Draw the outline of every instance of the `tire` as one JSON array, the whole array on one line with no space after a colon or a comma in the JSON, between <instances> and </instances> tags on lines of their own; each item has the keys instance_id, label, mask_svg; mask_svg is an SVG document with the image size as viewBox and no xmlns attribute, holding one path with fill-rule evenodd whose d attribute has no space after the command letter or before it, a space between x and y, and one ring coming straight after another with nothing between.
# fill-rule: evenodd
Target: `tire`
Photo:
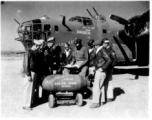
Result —
<instances>
[{"instance_id":1,"label":"tire","mask_svg":"<svg viewBox=\"0 0 152 120\"><path fill-rule=\"evenodd\" d=\"M53 94L50 94L49 97L49 107L52 108L55 106L55 98Z\"/></svg>"},{"instance_id":2,"label":"tire","mask_svg":"<svg viewBox=\"0 0 152 120\"><path fill-rule=\"evenodd\" d=\"M82 94L78 93L76 96L76 103L78 106L82 106L83 104L83 99Z\"/></svg>"}]
</instances>

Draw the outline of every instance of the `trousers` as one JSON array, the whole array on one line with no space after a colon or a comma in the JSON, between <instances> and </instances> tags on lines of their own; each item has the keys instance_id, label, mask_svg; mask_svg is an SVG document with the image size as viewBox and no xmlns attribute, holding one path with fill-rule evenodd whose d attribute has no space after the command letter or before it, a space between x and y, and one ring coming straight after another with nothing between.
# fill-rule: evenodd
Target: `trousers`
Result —
<instances>
[{"instance_id":1,"label":"trousers","mask_svg":"<svg viewBox=\"0 0 152 120\"><path fill-rule=\"evenodd\" d=\"M104 81L106 77L106 73L102 71L102 72L97 70L95 74L95 77L92 91L93 92L93 96L92 101L94 103L98 103L102 102L102 99L101 98L105 96L101 94L103 93L102 90L104 83Z\"/></svg>"},{"instance_id":2,"label":"trousers","mask_svg":"<svg viewBox=\"0 0 152 120\"><path fill-rule=\"evenodd\" d=\"M94 75L94 73L95 67L93 66L94 67L89 67L89 76L90 74Z\"/></svg>"},{"instance_id":3,"label":"trousers","mask_svg":"<svg viewBox=\"0 0 152 120\"><path fill-rule=\"evenodd\" d=\"M107 69L107 74L105 82L105 97L106 101L108 99L113 99L114 97L113 91L112 80L113 68L109 68L111 69Z\"/></svg>"},{"instance_id":4,"label":"trousers","mask_svg":"<svg viewBox=\"0 0 152 120\"><path fill-rule=\"evenodd\" d=\"M105 102L105 96L106 98L105 93L105 86L103 86L101 92L102 93L101 102ZM94 67L89 67L89 76L90 74L94 75L95 73L95 67L93 66Z\"/></svg>"},{"instance_id":5,"label":"trousers","mask_svg":"<svg viewBox=\"0 0 152 120\"><path fill-rule=\"evenodd\" d=\"M26 75L25 76L24 80L23 93L23 107L31 107L32 101L32 97L33 87L33 83L35 75L35 72L31 72L31 77L32 81L29 81L30 78Z\"/></svg>"}]
</instances>

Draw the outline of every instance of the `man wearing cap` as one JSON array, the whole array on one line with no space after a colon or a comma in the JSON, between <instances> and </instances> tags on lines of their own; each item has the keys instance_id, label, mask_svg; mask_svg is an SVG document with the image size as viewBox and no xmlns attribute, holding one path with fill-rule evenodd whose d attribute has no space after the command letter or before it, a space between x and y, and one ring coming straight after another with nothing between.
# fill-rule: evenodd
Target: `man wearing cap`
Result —
<instances>
[{"instance_id":1,"label":"man wearing cap","mask_svg":"<svg viewBox=\"0 0 152 120\"><path fill-rule=\"evenodd\" d=\"M76 39L74 43L75 45L75 47L73 53L73 58L71 64L72 65L76 66L80 71L79 75L80 75L85 79L88 67L87 65L88 61L88 49L84 46L82 44L82 40L80 39ZM65 69L64 72L64 74L69 74L70 70L69 72L69 69Z\"/></svg>"},{"instance_id":2,"label":"man wearing cap","mask_svg":"<svg viewBox=\"0 0 152 120\"><path fill-rule=\"evenodd\" d=\"M93 92L92 90L93 94L92 103L90 107L91 108L95 108L100 107L101 103L101 94L102 90L101 92L104 83L105 77L106 79L106 71L111 62L111 60L107 53L105 51L101 44L101 40L97 40L99 41L95 41L95 43L94 43L97 50L96 51L95 66L95 71L96 69L95 75L93 87Z\"/></svg>"},{"instance_id":3,"label":"man wearing cap","mask_svg":"<svg viewBox=\"0 0 152 120\"><path fill-rule=\"evenodd\" d=\"M42 52L45 44L45 41L42 39L41 39L38 41L42 44L41 45L39 50Z\"/></svg>"},{"instance_id":4,"label":"man wearing cap","mask_svg":"<svg viewBox=\"0 0 152 120\"><path fill-rule=\"evenodd\" d=\"M45 72L45 76L50 75L48 74L53 74L53 69L52 71L53 64L55 57L54 49L56 48L54 48L55 42L55 38L54 37L50 37L49 39L48 37L47 44L47 45L44 49L44 60Z\"/></svg>"},{"instance_id":5,"label":"man wearing cap","mask_svg":"<svg viewBox=\"0 0 152 120\"><path fill-rule=\"evenodd\" d=\"M108 66L107 71L107 76L104 84L105 88L105 102L112 101L114 99L113 92L113 88L111 83L113 71L114 67L117 63L118 62L115 51L114 51L110 45L110 43L108 39L106 38L105 37L102 41L103 46L105 49L105 50L110 57L112 61L110 65Z\"/></svg>"},{"instance_id":6,"label":"man wearing cap","mask_svg":"<svg viewBox=\"0 0 152 120\"><path fill-rule=\"evenodd\" d=\"M38 67L38 63L36 54L36 50L38 50L41 44L38 40L34 40L34 43L32 47L30 48L32 49L28 49L26 53L24 54L23 67L25 75L24 81L23 94L23 109L30 110L32 109L32 107L34 100L33 101L34 97L34 96L36 84L35 84L37 79L36 79Z\"/></svg>"},{"instance_id":7,"label":"man wearing cap","mask_svg":"<svg viewBox=\"0 0 152 120\"><path fill-rule=\"evenodd\" d=\"M45 41L43 39L39 39L41 40L37 40L41 43L40 47L36 52L38 62L38 66L39 64L37 71L38 69L37 80L36 85L37 83L36 88L38 100L40 98L39 94L40 96L39 92L42 93L42 82L44 77L44 69L45 71L44 64L44 56L43 52ZM41 91L41 92L39 91L40 89Z\"/></svg>"},{"instance_id":8,"label":"man wearing cap","mask_svg":"<svg viewBox=\"0 0 152 120\"><path fill-rule=\"evenodd\" d=\"M43 52L44 46L44 40L42 39L38 41L41 43L40 47L37 51L38 58L41 70L42 70L44 61L44 56Z\"/></svg>"}]
</instances>

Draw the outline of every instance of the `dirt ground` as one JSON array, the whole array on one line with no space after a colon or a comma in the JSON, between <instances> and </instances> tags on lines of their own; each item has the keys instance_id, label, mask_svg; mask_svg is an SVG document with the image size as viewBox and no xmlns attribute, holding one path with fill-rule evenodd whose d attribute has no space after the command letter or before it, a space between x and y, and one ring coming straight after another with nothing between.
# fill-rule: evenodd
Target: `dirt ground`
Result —
<instances>
[{"instance_id":1,"label":"dirt ground","mask_svg":"<svg viewBox=\"0 0 152 120\"><path fill-rule=\"evenodd\" d=\"M149 76L145 75L143 76L139 76L139 79L135 80L134 78L135 76L131 74L127 73L122 74L115 74L113 75L113 79L114 93L116 97L115 100L104 105L99 108L95 109L90 109L89 106L91 104L91 100L89 99L84 99L85 103L87 104L83 105L85 106L79 107L76 105L60 105L57 107L52 109L48 107L48 102L41 104L40 105L35 107L32 111L27 111L22 109L22 104L23 82L23 78L20 73L20 71L22 67L22 58L20 57L2 57L1 60L1 117L6 118L14 117L21 118L148 118L148 111L149 107L148 103L149 95Z\"/></svg>"}]
</instances>

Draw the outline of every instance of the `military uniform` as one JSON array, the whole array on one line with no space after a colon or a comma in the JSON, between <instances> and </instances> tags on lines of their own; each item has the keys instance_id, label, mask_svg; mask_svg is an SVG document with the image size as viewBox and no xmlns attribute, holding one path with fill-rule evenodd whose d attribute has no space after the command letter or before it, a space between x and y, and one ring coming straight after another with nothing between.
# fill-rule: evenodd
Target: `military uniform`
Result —
<instances>
[{"instance_id":1,"label":"military uniform","mask_svg":"<svg viewBox=\"0 0 152 120\"><path fill-rule=\"evenodd\" d=\"M114 98L113 93L113 88L111 83L113 71L114 70L114 66L116 65L118 60L117 59L115 52L110 45L108 49L107 47L105 50L110 57L112 61L110 65L108 66L107 71L107 75L104 85L105 83L105 91L106 95L105 93L106 97L105 95L106 101L105 101L106 103L107 99L113 99Z\"/></svg>"},{"instance_id":2,"label":"military uniform","mask_svg":"<svg viewBox=\"0 0 152 120\"><path fill-rule=\"evenodd\" d=\"M95 62L96 50L95 48L91 48L93 49L89 51L88 49L89 53L89 76L90 74L94 75L95 66Z\"/></svg>"},{"instance_id":3,"label":"military uniform","mask_svg":"<svg viewBox=\"0 0 152 120\"><path fill-rule=\"evenodd\" d=\"M106 54L104 47L103 49L101 45L96 51L95 66L96 71L95 76L93 87L93 91L91 92L93 92L92 105L91 104L90 108L100 107L99 106L101 102L101 96L102 90L101 92L104 82L104 81L106 77L106 73L107 69L111 62L111 60L107 53ZM99 44L100 46L101 42L99 41L98 41L94 44Z\"/></svg>"},{"instance_id":4,"label":"military uniform","mask_svg":"<svg viewBox=\"0 0 152 120\"><path fill-rule=\"evenodd\" d=\"M53 74L53 70L59 69L60 63L60 55L61 51L62 51L60 46L56 46L54 45L55 43L55 38L53 37L49 37L51 38L48 38L47 42L47 46L45 46L44 50L43 48L44 58L45 73L46 76L50 74ZM49 45L52 44L51 46Z\"/></svg>"},{"instance_id":5,"label":"military uniform","mask_svg":"<svg viewBox=\"0 0 152 120\"><path fill-rule=\"evenodd\" d=\"M93 49L89 52L89 67L93 67L95 64L96 49L95 48L91 48ZM88 51L89 51L89 50L88 49Z\"/></svg>"},{"instance_id":6,"label":"military uniform","mask_svg":"<svg viewBox=\"0 0 152 120\"><path fill-rule=\"evenodd\" d=\"M81 75L84 79L86 76L87 71L88 67L87 65L88 59L88 49L84 46L82 46L80 50L77 50L75 47L73 53L72 52L73 57L72 62L75 64L80 66L80 71L79 75ZM64 74L69 74L70 70L69 70L65 68L64 70Z\"/></svg>"},{"instance_id":7,"label":"military uniform","mask_svg":"<svg viewBox=\"0 0 152 120\"><path fill-rule=\"evenodd\" d=\"M70 48L69 51L64 50L66 51L63 52L63 55L64 65L70 64L72 61L72 50Z\"/></svg>"},{"instance_id":8,"label":"military uniform","mask_svg":"<svg viewBox=\"0 0 152 120\"><path fill-rule=\"evenodd\" d=\"M24 110L26 108L31 108L33 104L35 101L34 102L35 94L35 90L37 83L37 79L38 67L38 65L39 67L36 53L37 52L32 50L32 49L30 49L24 54L23 67L25 75L24 81L23 94L23 106ZM35 42L38 44L41 44L39 43Z\"/></svg>"}]
</instances>

